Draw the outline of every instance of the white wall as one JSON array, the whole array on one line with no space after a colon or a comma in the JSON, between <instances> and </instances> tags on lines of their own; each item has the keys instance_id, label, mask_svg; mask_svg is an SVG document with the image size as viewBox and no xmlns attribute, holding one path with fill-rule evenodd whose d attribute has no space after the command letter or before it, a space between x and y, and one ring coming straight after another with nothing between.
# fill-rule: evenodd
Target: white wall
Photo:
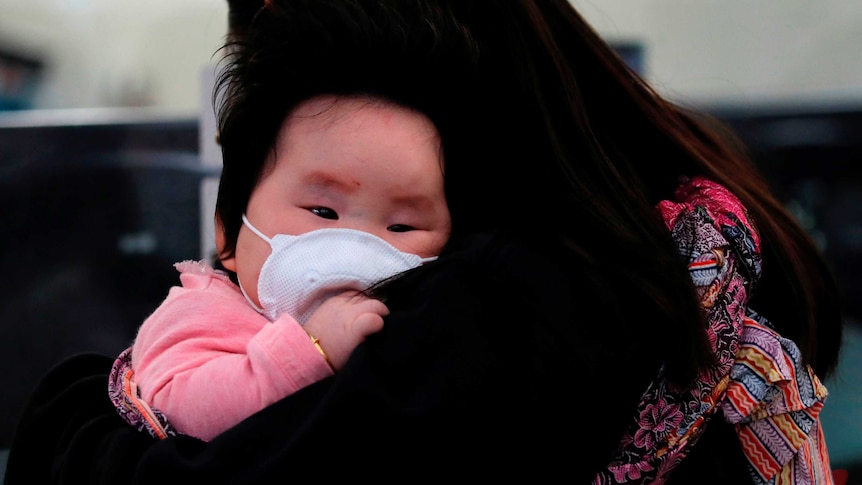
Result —
<instances>
[{"instance_id":1,"label":"white wall","mask_svg":"<svg viewBox=\"0 0 862 485\"><path fill-rule=\"evenodd\" d=\"M571 0L606 38L629 38L642 40L646 48L647 76L656 88L672 97L702 103L731 102L735 103L766 102L859 103L862 97L862 2L850 0L644 0Z\"/></svg>"},{"instance_id":2,"label":"white wall","mask_svg":"<svg viewBox=\"0 0 862 485\"><path fill-rule=\"evenodd\" d=\"M144 105L167 108L197 114L200 96L200 69L212 61L226 31L227 19L227 1L220 0L0 0L0 48L18 48L21 52L44 57L47 63L43 88L36 101L38 108L76 108Z\"/></svg>"},{"instance_id":3,"label":"white wall","mask_svg":"<svg viewBox=\"0 0 862 485\"><path fill-rule=\"evenodd\" d=\"M571 0L607 39L641 40L646 48L646 75L659 90L675 98L696 103L786 101L862 103L862 2L851 0L605 0ZM145 104L191 111L199 109L201 67L210 64L226 30L227 0L0 0L0 46L17 46L26 51L42 53L50 62L45 88L38 100L39 107L54 108Z\"/></svg>"}]
</instances>

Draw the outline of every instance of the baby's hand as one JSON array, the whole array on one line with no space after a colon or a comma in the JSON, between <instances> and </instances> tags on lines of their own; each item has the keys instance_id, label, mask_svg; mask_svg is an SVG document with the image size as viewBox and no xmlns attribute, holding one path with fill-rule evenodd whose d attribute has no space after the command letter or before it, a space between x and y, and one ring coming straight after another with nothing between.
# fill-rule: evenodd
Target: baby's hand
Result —
<instances>
[{"instance_id":1,"label":"baby's hand","mask_svg":"<svg viewBox=\"0 0 862 485\"><path fill-rule=\"evenodd\" d=\"M370 298L357 291L347 291L326 300L317 308L304 325L305 330L311 335L319 339L319 343L335 370L341 369L346 362L351 352L368 336L381 330L383 326L383 317L389 314L389 310L381 301Z\"/></svg>"}]
</instances>

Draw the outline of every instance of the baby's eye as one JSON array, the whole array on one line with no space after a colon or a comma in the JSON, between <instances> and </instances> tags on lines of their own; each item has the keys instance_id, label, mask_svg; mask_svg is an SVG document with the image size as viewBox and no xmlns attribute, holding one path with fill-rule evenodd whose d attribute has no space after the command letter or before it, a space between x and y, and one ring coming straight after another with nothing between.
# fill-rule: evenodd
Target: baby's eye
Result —
<instances>
[{"instance_id":1,"label":"baby's eye","mask_svg":"<svg viewBox=\"0 0 862 485\"><path fill-rule=\"evenodd\" d=\"M326 219L337 220L339 219L338 214L333 210L329 208L325 207L312 207L307 210L318 216Z\"/></svg>"},{"instance_id":2,"label":"baby's eye","mask_svg":"<svg viewBox=\"0 0 862 485\"><path fill-rule=\"evenodd\" d=\"M389 227L388 225L387 230L391 232L407 232L415 230L416 229L412 226L403 224L395 224L390 226Z\"/></svg>"}]
</instances>

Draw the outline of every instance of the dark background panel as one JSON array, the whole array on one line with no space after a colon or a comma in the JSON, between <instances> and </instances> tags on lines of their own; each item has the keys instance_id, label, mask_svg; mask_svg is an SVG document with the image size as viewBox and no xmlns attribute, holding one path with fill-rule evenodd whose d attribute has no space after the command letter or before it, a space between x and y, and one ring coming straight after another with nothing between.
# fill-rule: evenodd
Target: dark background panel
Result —
<instances>
[{"instance_id":1,"label":"dark background panel","mask_svg":"<svg viewBox=\"0 0 862 485\"><path fill-rule=\"evenodd\" d=\"M14 426L28 394L41 375L62 358L79 352L94 351L116 354L129 345L139 324L165 296L169 287L179 281L172 262L200 258L200 182L207 174L199 164L197 120L122 121L107 124L0 126L0 284L0 384L0 448L8 447Z\"/></svg>"}]
</instances>

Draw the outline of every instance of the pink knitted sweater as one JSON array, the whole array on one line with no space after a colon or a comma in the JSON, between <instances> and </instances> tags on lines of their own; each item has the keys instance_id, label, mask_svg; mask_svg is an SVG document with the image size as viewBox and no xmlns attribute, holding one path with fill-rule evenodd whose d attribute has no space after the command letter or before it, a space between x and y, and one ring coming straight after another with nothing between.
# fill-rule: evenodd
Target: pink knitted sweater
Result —
<instances>
[{"instance_id":1,"label":"pink knitted sweater","mask_svg":"<svg viewBox=\"0 0 862 485\"><path fill-rule=\"evenodd\" d=\"M144 402L164 413L180 432L208 440L261 409L301 388L332 374L331 370L301 326L292 318L286 315L271 323L250 306L237 286L224 274L213 269L203 262L186 261L175 265L181 273L182 286L171 288L168 297L143 324L139 330L132 351L134 381Z\"/></svg>"}]
</instances>

